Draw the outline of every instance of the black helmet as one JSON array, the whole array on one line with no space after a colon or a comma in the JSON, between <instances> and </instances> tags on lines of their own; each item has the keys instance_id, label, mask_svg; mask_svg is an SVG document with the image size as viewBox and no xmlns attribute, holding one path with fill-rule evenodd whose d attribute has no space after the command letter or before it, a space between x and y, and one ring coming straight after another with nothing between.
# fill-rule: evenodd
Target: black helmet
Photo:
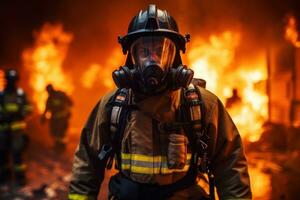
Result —
<instances>
[{"instance_id":1,"label":"black helmet","mask_svg":"<svg viewBox=\"0 0 300 200\"><path fill-rule=\"evenodd\" d=\"M47 92L50 93L55 90L54 89L54 88L52 84L47 84L46 89Z\"/></svg>"},{"instance_id":2,"label":"black helmet","mask_svg":"<svg viewBox=\"0 0 300 200\"><path fill-rule=\"evenodd\" d=\"M148 10L140 11L139 14L134 17L131 21L128 28L128 34L123 37L119 36L118 41L122 45L123 51L125 55L128 51L132 43L138 38L142 36L164 36L170 38L175 44L178 50L180 50L184 53L186 49L185 45L190 39L189 33L184 36L179 33L178 27L176 22L172 16L170 16L168 12L164 10L157 9L156 5L149 5Z\"/></svg>"},{"instance_id":3,"label":"black helmet","mask_svg":"<svg viewBox=\"0 0 300 200\"><path fill-rule=\"evenodd\" d=\"M6 90L12 90L16 89L16 84L19 79L19 77L17 71L12 69L7 70L5 71L6 87L5 86Z\"/></svg>"},{"instance_id":4,"label":"black helmet","mask_svg":"<svg viewBox=\"0 0 300 200\"><path fill-rule=\"evenodd\" d=\"M190 39L189 33L184 36L179 33L177 23L168 13L169 12L157 9L155 5L149 5L148 9L144 11L140 11L131 21L128 28L128 33L123 37L119 36L119 42L123 49L123 53L128 55L125 65L114 71L112 75L114 81L119 88L131 88L134 90L147 95L154 95L170 89L174 90L181 87L185 87L191 82L193 75L193 71L182 65L180 54L180 51L185 52L186 44Z\"/></svg>"},{"instance_id":5,"label":"black helmet","mask_svg":"<svg viewBox=\"0 0 300 200\"><path fill-rule=\"evenodd\" d=\"M12 69L8 69L10 70L6 70L5 74L5 78L7 81L14 80L12 81L17 81L19 78L17 71Z\"/></svg>"}]
</instances>

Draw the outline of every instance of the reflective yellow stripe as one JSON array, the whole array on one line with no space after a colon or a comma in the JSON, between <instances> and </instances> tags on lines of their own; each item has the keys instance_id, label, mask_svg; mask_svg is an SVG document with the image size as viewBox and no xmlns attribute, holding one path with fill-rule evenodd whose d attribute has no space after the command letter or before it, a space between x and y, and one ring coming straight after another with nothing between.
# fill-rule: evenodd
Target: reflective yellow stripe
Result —
<instances>
[{"instance_id":1,"label":"reflective yellow stripe","mask_svg":"<svg viewBox=\"0 0 300 200\"><path fill-rule=\"evenodd\" d=\"M122 164L122 169L125 170L130 170L130 171L135 173L150 174L160 174L160 168L157 168L143 167L131 165L127 165L123 164L125 165Z\"/></svg>"},{"instance_id":2,"label":"reflective yellow stripe","mask_svg":"<svg viewBox=\"0 0 300 200\"><path fill-rule=\"evenodd\" d=\"M52 102L55 106L57 106L61 104L61 100L53 99Z\"/></svg>"},{"instance_id":3,"label":"reflective yellow stripe","mask_svg":"<svg viewBox=\"0 0 300 200\"><path fill-rule=\"evenodd\" d=\"M128 154L122 153L121 156L122 159L134 160L138 161L151 162L161 162L163 156L148 156L140 154Z\"/></svg>"},{"instance_id":4,"label":"reflective yellow stripe","mask_svg":"<svg viewBox=\"0 0 300 200\"><path fill-rule=\"evenodd\" d=\"M73 194L68 194L68 200L96 200L96 198L92 196L77 194L71 193Z\"/></svg>"},{"instance_id":5,"label":"reflective yellow stripe","mask_svg":"<svg viewBox=\"0 0 300 200\"><path fill-rule=\"evenodd\" d=\"M139 154L128 154L122 153L121 156L122 162L121 166L122 170L130 170L131 172L145 174L168 174L176 172L183 172L188 171L190 165L189 163L191 158L191 154L187 154L187 163L184 167L183 169L170 169L168 168L167 157L165 156L150 156Z\"/></svg>"},{"instance_id":6,"label":"reflective yellow stripe","mask_svg":"<svg viewBox=\"0 0 300 200\"><path fill-rule=\"evenodd\" d=\"M188 171L188 170L190 166L189 164L186 164L183 169L174 169L164 168L166 167L162 168L161 169L161 173L164 174L168 174L176 172L184 172Z\"/></svg>"},{"instance_id":7,"label":"reflective yellow stripe","mask_svg":"<svg viewBox=\"0 0 300 200\"><path fill-rule=\"evenodd\" d=\"M5 110L9 112L17 112L19 108L18 104L12 103L9 103L5 104Z\"/></svg>"},{"instance_id":8,"label":"reflective yellow stripe","mask_svg":"<svg viewBox=\"0 0 300 200\"><path fill-rule=\"evenodd\" d=\"M33 110L33 107L30 105L25 105L24 108L24 110L28 112Z\"/></svg>"},{"instance_id":9,"label":"reflective yellow stripe","mask_svg":"<svg viewBox=\"0 0 300 200\"><path fill-rule=\"evenodd\" d=\"M65 111L57 112L52 114L52 117L55 118L65 117L69 115L69 111L67 110L63 110Z\"/></svg>"},{"instance_id":10,"label":"reflective yellow stripe","mask_svg":"<svg viewBox=\"0 0 300 200\"><path fill-rule=\"evenodd\" d=\"M170 174L176 172L184 172L188 171L190 165L185 165L183 169L170 169L166 167L157 168L143 167L127 164L122 164L121 166L122 170L129 170L134 173L149 174Z\"/></svg>"},{"instance_id":11,"label":"reflective yellow stripe","mask_svg":"<svg viewBox=\"0 0 300 200\"><path fill-rule=\"evenodd\" d=\"M10 124L12 130L18 130L25 129L27 125L26 124L25 122L21 121L19 122L12 122L11 125Z\"/></svg>"},{"instance_id":12,"label":"reflective yellow stripe","mask_svg":"<svg viewBox=\"0 0 300 200\"><path fill-rule=\"evenodd\" d=\"M10 124L8 123L0 124L0 132L2 129L2 131L10 129L13 130L21 130L26 128L27 127L26 122L22 121L17 121L19 122L13 122Z\"/></svg>"},{"instance_id":13,"label":"reflective yellow stripe","mask_svg":"<svg viewBox=\"0 0 300 200\"><path fill-rule=\"evenodd\" d=\"M134 154L122 153L121 156L122 159L129 160L143 161L148 162L157 162L166 161L167 159L167 157L165 156L151 156L139 154ZM187 159L190 160L191 158L191 154L187 154Z\"/></svg>"},{"instance_id":14,"label":"reflective yellow stripe","mask_svg":"<svg viewBox=\"0 0 300 200\"><path fill-rule=\"evenodd\" d=\"M20 172L25 171L27 169L27 165L26 164L22 164L20 165L15 165L14 167L15 171Z\"/></svg>"}]
</instances>

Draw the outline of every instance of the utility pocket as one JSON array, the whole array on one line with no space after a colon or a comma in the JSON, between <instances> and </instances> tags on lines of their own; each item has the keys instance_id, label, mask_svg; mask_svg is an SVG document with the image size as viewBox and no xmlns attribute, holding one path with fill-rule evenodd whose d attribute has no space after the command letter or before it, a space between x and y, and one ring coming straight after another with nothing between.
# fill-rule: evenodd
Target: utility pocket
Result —
<instances>
[{"instance_id":1,"label":"utility pocket","mask_svg":"<svg viewBox=\"0 0 300 200\"><path fill-rule=\"evenodd\" d=\"M167 157L168 161L168 168L171 169L182 169L185 167L187 159L187 139L184 135L178 134L170 134L169 137L168 153Z\"/></svg>"}]
</instances>

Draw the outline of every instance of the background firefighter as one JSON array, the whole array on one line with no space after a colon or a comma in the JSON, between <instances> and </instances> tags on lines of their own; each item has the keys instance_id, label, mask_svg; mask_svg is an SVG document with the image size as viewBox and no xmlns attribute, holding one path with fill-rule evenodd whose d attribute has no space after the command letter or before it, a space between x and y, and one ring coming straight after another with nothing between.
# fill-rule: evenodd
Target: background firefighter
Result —
<instances>
[{"instance_id":1,"label":"background firefighter","mask_svg":"<svg viewBox=\"0 0 300 200\"><path fill-rule=\"evenodd\" d=\"M4 90L0 92L0 184L5 183L11 179L13 174L14 175L16 183L20 185L24 185L26 183L26 179L25 175L26 165L23 161L22 156L26 146L28 142L28 138L25 134L26 122L24 121L26 116L30 113L32 109L30 105L27 100L26 96L23 90L17 87L18 75L15 70L6 70L5 77L6 85Z\"/></svg>"},{"instance_id":2,"label":"background firefighter","mask_svg":"<svg viewBox=\"0 0 300 200\"><path fill-rule=\"evenodd\" d=\"M73 166L73 175L70 185L69 200L77 200L96 199L105 174L105 168L111 169L113 159L118 173L110 178L108 199L127 200L150 200L154 199L163 200L186 200L213 199L214 189L214 179L220 199L232 199L247 200L252 198L246 160L243 149L241 138L238 131L221 102L215 95L204 89L192 84L193 71L182 64L180 52L185 52L185 45L190 39L189 35L183 36L179 33L175 20L165 11L157 9L155 5L150 5L147 10L141 11L132 20L129 26L127 35L119 38L123 51L127 56L126 64L113 72L113 78L119 89L103 96L95 107L82 131L80 143L76 151ZM207 173L210 178L211 189L209 197L197 183L197 177L198 173Z\"/></svg>"},{"instance_id":3,"label":"background firefighter","mask_svg":"<svg viewBox=\"0 0 300 200\"><path fill-rule=\"evenodd\" d=\"M50 115L50 121L49 125L50 131L51 134L54 139L55 144L55 148L58 150L63 150L65 147L64 137L65 137L67 129L69 124L69 120L71 116L71 108L73 104L71 100L65 93L61 91L55 90L51 84L47 85L46 89L48 93L48 98L46 102L46 105L45 110L41 118L41 122L43 123L46 119L47 114L49 113Z\"/></svg>"}]
</instances>

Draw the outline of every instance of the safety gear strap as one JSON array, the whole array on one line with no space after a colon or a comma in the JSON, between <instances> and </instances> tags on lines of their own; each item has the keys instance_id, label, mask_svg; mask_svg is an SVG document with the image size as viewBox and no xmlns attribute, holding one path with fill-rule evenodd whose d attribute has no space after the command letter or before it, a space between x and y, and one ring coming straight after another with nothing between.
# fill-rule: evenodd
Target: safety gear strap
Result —
<instances>
[{"instance_id":1,"label":"safety gear strap","mask_svg":"<svg viewBox=\"0 0 300 200\"><path fill-rule=\"evenodd\" d=\"M110 110L110 130L112 138L110 144L104 144L101 151L98 156L100 160L106 161L106 168L111 169L114 156L116 155L116 168L119 169L121 165L121 151L120 149L124 131L126 124L126 119L132 110L137 108L135 104L133 99L132 90L123 88L117 91L113 97L109 101L107 105L111 107Z\"/></svg>"},{"instance_id":2,"label":"safety gear strap","mask_svg":"<svg viewBox=\"0 0 300 200\"><path fill-rule=\"evenodd\" d=\"M194 153L192 165L193 163L197 168L199 173L207 173L209 180L209 191L210 199L215 200L214 192L214 188L215 184L214 176L211 170L210 162L208 154L208 145L209 137L207 133L207 127L205 121L205 112L206 114L204 103L202 99L200 91L192 83L188 87L183 90L183 98L186 102L182 104L183 108L182 110L186 112L185 115L186 120L190 120L190 126L188 126L188 132L192 133L189 139L193 142L192 147Z\"/></svg>"},{"instance_id":3,"label":"safety gear strap","mask_svg":"<svg viewBox=\"0 0 300 200\"><path fill-rule=\"evenodd\" d=\"M26 171L27 167L27 165L25 164L21 164L19 165L15 165L14 167L14 171L18 172L22 172Z\"/></svg>"}]
</instances>

